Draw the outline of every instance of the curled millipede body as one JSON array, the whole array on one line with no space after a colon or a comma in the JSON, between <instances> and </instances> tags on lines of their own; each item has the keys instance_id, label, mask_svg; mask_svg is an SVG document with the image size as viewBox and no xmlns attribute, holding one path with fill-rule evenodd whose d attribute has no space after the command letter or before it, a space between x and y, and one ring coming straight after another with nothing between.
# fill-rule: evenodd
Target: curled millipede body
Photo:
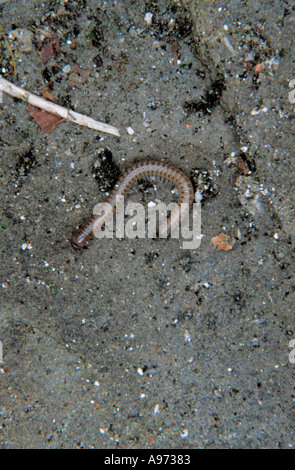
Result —
<instances>
[{"instance_id":1,"label":"curled millipede body","mask_svg":"<svg viewBox=\"0 0 295 470\"><path fill-rule=\"evenodd\" d=\"M116 207L118 196L125 196L134 184L141 179L150 176L156 176L172 182L179 190L178 210L172 212L166 224L159 228L159 236L162 238L166 237L187 215L192 204L193 200L193 187L189 178L182 171L167 163L151 160L153 161L140 162L136 163L123 173L105 201L106 205L106 209L103 214L98 215L94 215L86 221L82 227L72 236L71 243L74 249L81 249L93 235L94 227L98 228L103 226L108 218L111 217Z\"/></svg>"}]
</instances>

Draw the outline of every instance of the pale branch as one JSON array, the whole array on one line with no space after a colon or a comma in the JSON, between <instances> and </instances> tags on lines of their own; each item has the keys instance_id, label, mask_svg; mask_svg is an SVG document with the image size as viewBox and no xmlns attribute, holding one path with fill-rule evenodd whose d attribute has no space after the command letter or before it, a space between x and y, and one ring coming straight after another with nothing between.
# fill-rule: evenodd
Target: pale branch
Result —
<instances>
[{"instance_id":1,"label":"pale branch","mask_svg":"<svg viewBox=\"0 0 295 470\"><path fill-rule=\"evenodd\" d=\"M118 137L120 136L119 131L116 127L97 121L87 116L68 109L31 93L1 77L0 78L0 92L2 91L10 95L23 100L30 104L48 112L63 118L66 120L94 129L98 131L114 135Z\"/></svg>"}]
</instances>

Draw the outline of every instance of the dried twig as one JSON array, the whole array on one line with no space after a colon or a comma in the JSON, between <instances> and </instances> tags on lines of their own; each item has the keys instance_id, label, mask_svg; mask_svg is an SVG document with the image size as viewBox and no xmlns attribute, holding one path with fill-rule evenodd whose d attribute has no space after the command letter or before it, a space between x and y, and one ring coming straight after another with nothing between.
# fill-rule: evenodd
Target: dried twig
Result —
<instances>
[{"instance_id":1,"label":"dried twig","mask_svg":"<svg viewBox=\"0 0 295 470\"><path fill-rule=\"evenodd\" d=\"M29 92L0 77L0 90L10 95L24 100L28 103L67 120L99 131L117 136L120 136L118 129L112 126L95 120L89 117L63 107Z\"/></svg>"}]
</instances>

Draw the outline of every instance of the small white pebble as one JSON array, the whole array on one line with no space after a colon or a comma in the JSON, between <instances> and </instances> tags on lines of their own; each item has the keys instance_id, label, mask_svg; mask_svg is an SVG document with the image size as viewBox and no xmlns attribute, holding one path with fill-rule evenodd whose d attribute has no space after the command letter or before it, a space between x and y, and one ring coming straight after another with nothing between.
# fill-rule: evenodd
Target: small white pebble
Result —
<instances>
[{"instance_id":1,"label":"small white pebble","mask_svg":"<svg viewBox=\"0 0 295 470\"><path fill-rule=\"evenodd\" d=\"M66 65L62 68L62 70L64 73L69 73L71 69L71 65L68 64Z\"/></svg>"},{"instance_id":2,"label":"small white pebble","mask_svg":"<svg viewBox=\"0 0 295 470\"><path fill-rule=\"evenodd\" d=\"M181 435L180 433L182 439L186 438L187 436L188 438L188 431L189 430L185 429L181 431Z\"/></svg>"},{"instance_id":3,"label":"small white pebble","mask_svg":"<svg viewBox=\"0 0 295 470\"><path fill-rule=\"evenodd\" d=\"M158 404L156 404L154 410L154 415L158 414L160 412L159 409L160 408Z\"/></svg>"},{"instance_id":4,"label":"small white pebble","mask_svg":"<svg viewBox=\"0 0 295 470\"><path fill-rule=\"evenodd\" d=\"M185 330L185 342L190 342L191 340L191 336L188 330Z\"/></svg>"},{"instance_id":5,"label":"small white pebble","mask_svg":"<svg viewBox=\"0 0 295 470\"><path fill-rule=\"evenodd\" d=\"M95 381L94 384L94 386L99 387L100 385L101 384L97 381Z\"/></svg>"},{"instance_id":6,"label":"small white pebble","mask_svg":"<svg viewBox=\"0 0 295 470\"><path fill-rule=\"evenodd\" d=\"M23 243L21 246L21 248L23 251L27 249L28 244L27 243Z\"/></svg>"},{"instance_id":7,"label":"small white pebble","mask_svg":"<svg viewBox=\"0 0 295 470\"><path fill-rule=\"evenodd\" d=\"M130 135L134 135L135 132L132 127L127 127L126 129L128 134Z\"/></svg>"},{"instance_id":8,"label":"small white pebble","mask_svg":"<svg viewBox=\"0 0 295 470\"><path fill-rule=\"evenodd\" d=\"M139 367L137 371L138 373L138 374L142 376L143 374L143 370L140 368Z\"/></svg>"},{"instance_id":9,"label":"small white pebble","mask_svg":"<svg viewBox=\"0 0 295 470\"><path fill-rule=\"evenodd\" d=\"M273 236L274 239L277 240L279 239L279 234L277 233L276 232Z\"/></svg>"},{"instance_id":10,"label":"small white pebble","mask_svg":"<svg viewBox=\"0 0 295 470\"><path fill-rule=\"evenodd\" d=\"M144 17L144 21L146 22L149 27L152 23L153 14L151 12L147 12Z\"/></svg>"}]
</instances>

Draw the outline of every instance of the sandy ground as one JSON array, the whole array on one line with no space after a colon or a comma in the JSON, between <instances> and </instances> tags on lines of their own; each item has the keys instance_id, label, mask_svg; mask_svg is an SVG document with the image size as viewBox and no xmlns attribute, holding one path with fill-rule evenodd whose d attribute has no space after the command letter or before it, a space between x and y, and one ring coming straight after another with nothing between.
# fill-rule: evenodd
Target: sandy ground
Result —
<instances>
[{"instance_id":1,"label":"sandy ground","mask_svg":"<svg viewBox=\"0 0 295 470\"><path fill-rule=\"evenodd\" d=\"M120 128L120 139L66 122L59 124L51 133L42 133L23 102L3 95L1 106L1 226L1 297L0 432L2 448L273 448L294 447L294 371L290 343L294 336L294 189L293 126L294 106L289 99L289 81L295 78L291 60L294 43L294 2L243 2L233 1L215 2L141 1L11 1L1 2L1 25L6 37L17 28L33 33L27 51L18 40L9 40L16 60L16 75L3 35L0 46L2 76L36 94L49 90L59 104ZM202 242L198 250L181 249L180 240L136 239L92 240L85 249L75 253L70 244L71 236L114 183L114 178L135 161L151 158L162 159L180 168L197 182L202 199ZM150 188L150 197L171 200L171 186L156 182L157 191ZM232 250L217 250L211 239L222 232L230 237ZM131 194L133 200L145 200L148 190L138 186ZM86 80L68 69L77 65L91 74ZM107 148L113 156L104 163L100 151ZM52 56L44 63L45 43Z\"/></svg>"}]
</instances>

